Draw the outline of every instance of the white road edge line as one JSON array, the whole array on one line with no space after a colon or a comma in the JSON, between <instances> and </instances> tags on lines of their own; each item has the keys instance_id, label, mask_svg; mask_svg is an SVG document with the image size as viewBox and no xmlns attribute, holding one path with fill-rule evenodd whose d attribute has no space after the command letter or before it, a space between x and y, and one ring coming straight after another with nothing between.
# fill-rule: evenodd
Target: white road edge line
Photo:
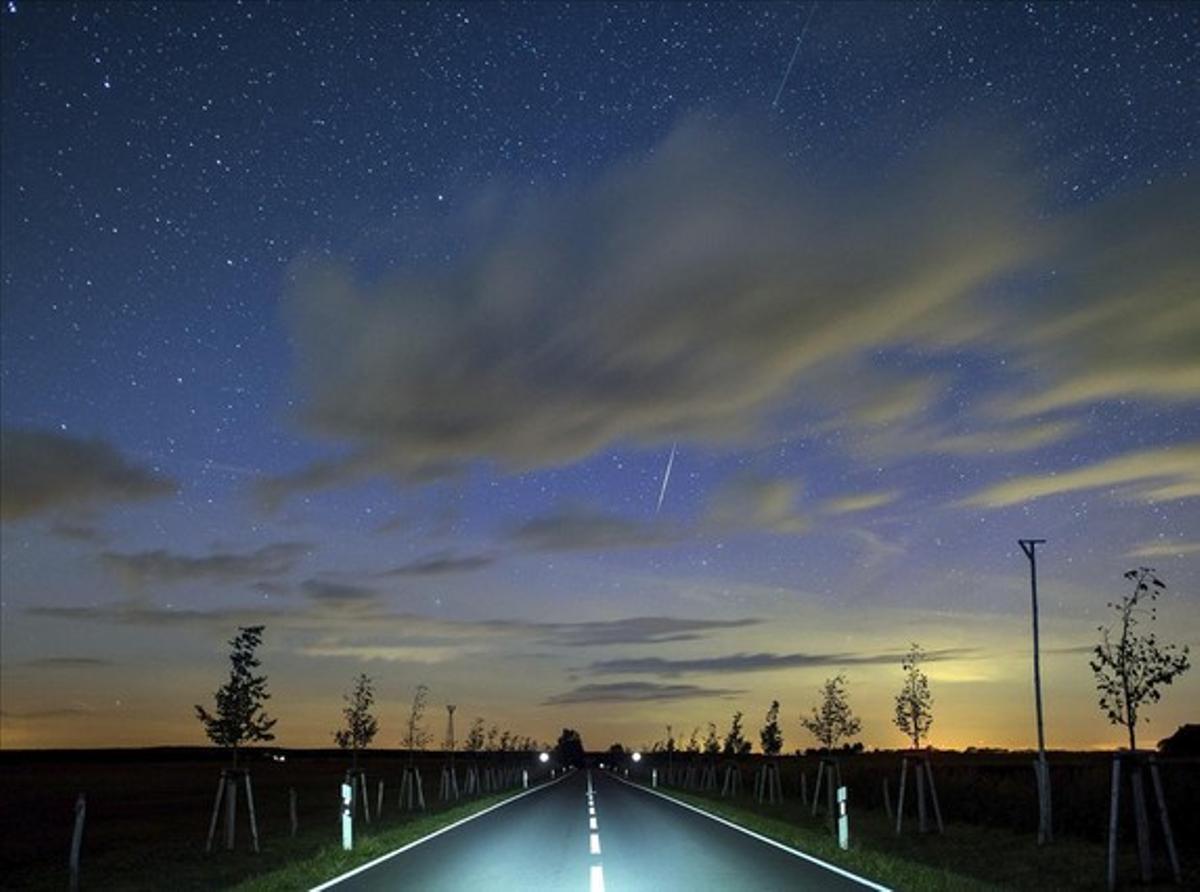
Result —
<instances>
[{"instance_id":1,"label":"white road edge line","mask_svg":"<svg viewBox=\"0 0 1200 892\"><path fill-rule=\"evenodd\" d=\"M521 792L411 842L310 889L309 892L322 892L349 878L372 868L381 863L482 816L524 797L544 790L566 779L571 774L565 773L557 779Z\"/></svg>"},{"instance_id":2,"label":"white road edge line","mask_svg":"<svg viewBox=\"0 0 1200 892\"><path fill-rule=\"evenodd\" d=\"M890 888L876 883L842 868L742 826L683 801L623 779L614 775L618 781L646 793L654 795L676 805L690 810L794 856L815 864L830 871L859 883L878 892L893 892Z\"/></svg>"}]
</instances>

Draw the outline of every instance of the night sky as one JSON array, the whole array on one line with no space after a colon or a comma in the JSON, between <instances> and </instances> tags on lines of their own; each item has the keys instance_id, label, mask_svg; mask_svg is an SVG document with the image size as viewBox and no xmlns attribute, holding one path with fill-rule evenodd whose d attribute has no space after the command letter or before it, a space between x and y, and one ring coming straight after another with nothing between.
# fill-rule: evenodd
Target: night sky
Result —
<instances>
[{"instance_id":1,"label":"night sky","mask_svg":"<svg viewBox=\"0 0 1200 892\"><path fill-rule=\"evenodd\" d=\"M772 698L782 700L786 750L814 743L798 726L825 678L844 670L868 747L904 745L889 716L910 641L930 650L934 746L1034 744L1027 566L1018 537L1048 538L1039 556L1048 745L1114 747L1122 738L1097 709L1087 654L1129 567L1151 564L1168 585L1158 618L1163 638L1200 647L1200 89L1200 8L1192 4L277 4L3 3L2 92L2 744L6 747L203 743L191 704L210 701L235 627L261 621L280 744L329 746L344 692L360 670L378 679L382 745L396 745L413 687L429 683L439 740L444 704L539 740L576 726L589 746L639 745L744 711L753 737ZM1149 742L1196 718L1200 672L1189 673L1150 711Z\"/></svg>"}]
</instances>

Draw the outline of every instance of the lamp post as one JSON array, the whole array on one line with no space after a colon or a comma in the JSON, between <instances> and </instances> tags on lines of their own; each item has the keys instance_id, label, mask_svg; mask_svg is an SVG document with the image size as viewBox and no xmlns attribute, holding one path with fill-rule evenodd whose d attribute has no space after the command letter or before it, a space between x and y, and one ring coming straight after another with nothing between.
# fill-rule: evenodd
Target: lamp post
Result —
<instances>
[{"instance_id":1,"label":"lamp post","mask_svg":"<svg viewBox=\"0 0 1200 892\"><path fill-rule=\"evenodd\" d=\"M1038 740L1038 760L1035 766L1038 784L1039 802L1039 817L1038 844L1042 845L1052 841L1051 802L1049 778L1045 749L1040 667L1039 622L1037 595L1036 549L1038 545L1045 544L1045 539L1019 539L1018 543L1029 560L1031 585L1034 683Z\"/></svg>"}]
</instances>

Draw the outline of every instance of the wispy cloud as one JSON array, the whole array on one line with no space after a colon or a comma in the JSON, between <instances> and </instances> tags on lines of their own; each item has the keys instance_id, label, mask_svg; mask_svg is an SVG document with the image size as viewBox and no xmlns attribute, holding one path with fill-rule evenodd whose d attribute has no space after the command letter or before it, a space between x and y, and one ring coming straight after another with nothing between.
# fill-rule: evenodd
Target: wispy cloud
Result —
<instances>
[{"instance_id":1,"label":"wispy cloud","mask_svg":"<svg viewBox=\"0 0 1200 892\"><path fill-rule=\"evenodd\" d=\"M449 551L441 551L376 574L380 577L413 576L433 576L477 571L495 563L496 557L489 555L459 555Z\"/></svg>"},{"instance_id":2,"label":"wispy cloud","mask_svg":"<svg viewBox=\"0 0 1200 892\"><path fill-rule=\"evenodd\" d=\"M895 502L901 495L900 490L888 490L884 491L867 492L838 497L827 500L822 504L821 509L825 514L843 514L863 511L885 506Z\"/></svg>"},{"instance_id":3,"label":"wispy cloud","mask_svg":"<svg viewBox=\"0 0 1200 892\"><path fill-rule=\"evenodd\" d=\"M69 506L84 506L154 498L171 494L177 487L175 482L156 472L135 464L106 442L98 439L81 439L54 432L7 428L0 431L0 519L7 521L20 519L51 509Z\"/></svg>"},{"instance_id":4,"label":"wispy cloud","mask_svg":"<svg viewBox=\"0 0 1200 892\"><path fill-rule=\"evenodd\" d=\"M1072 419L1030 424L1017 424L1004 427L992 427L974 432L940 436L931 439L929 446L930 451L961 455L1003 454L1030 451L1062 440L1081 431L1081 423Z\"/></svg>"},{"instance_id":5,"label":"wispy cloud","mask_svg":"<svg viewBox=\"0 0 1200 892\"><path fill-rule=\"evenodd\" d=\"M96 711L84 705L71 706L32 710L16 711L4 710L0 712L0 717L7 719L42 720L47 719L70 718L92 714Z\"/></svg>"},{"instance_id":6,"label":"wispy cloud","mask_svg":"<svg viewBox=\"0 0 1200 892\"><path fill-rule=\"evenodd\" d=\"M312 550L312 544L301 542L282 542L261 547L249 553L216 552L200 556L177 554L162 549L131 553L104 552L100 560L129 584L138 587L153 583L177 583L208 579L228 581L239 581L265 576L276 576L290 571L300 558Z\"/></svg>"},{"instance_id":7,"label":"wispy cloud","mask_svg":"<svg viewBox=\"0 0 1200 892\"><path fill-rule=\"evenodd\" d=\"M546 551L558 551L652 546L669 543L677 537L666 525L601 512L581 506L565 506L550 514L529 520L508 531L507 539L519 548Z\"/></svg>"},{"instance_id":8,"label":"wispy cloud","mask_svg":"<svg viewBox=\"0 0 1200 892\"><path fill-rule=\"evenodd\" d=\"M1131 486L1135 498L1148 502L1200 496L1200 443L1141 450L1058 473L1023 476L988 487L965 500L962 504L989 507L1002 507L1058 494L1098 489L1114 490L1119 487Z\"/></svg>"},{"instance_id":9,"label":"wispy cloud","mask_svg":"<svg viewBox=\"0 0 1200 892\"><path fill-rule=\"evenodd\" d=\"M307 607L243 607L203 610L162 606L136 599L97 605L29 607L28 615L78 621L87 621L138 627L169 627L192 628L221 633L238 625L263 624L276 628L326 632L333 627L376 634L383 630L413 638L420 636L423 644L434 645L502 637L561 647L653 644L699 640L721 631L761 624L758 618L738 618L725 620L659 616L641 616L611 620L564 623L501 619L455 620L389 610L370 589L313 579L300 586L309 597ZM339 609L347 603L356 605L355 611Z\"/></svg>"},{"instance_id":10,"label":"wispy cloud","mask_svg":"<svg viewBox=\"0 0 1200 892\"><path fill-rule=\"evenodd\" d=\"M403 268L374 288L361 288L351 271L323 265L299 266L287 305L304 394L300 418L309 430L346 446L347 455L265 484L272 496L386 473L402 480L443 474L481 459L515 470L566 465L619 442L658 446L676 438L712 444L757 442L772 434L772 413L806 373L831 362L855 362L881 346L904 340L961 342L972 293L1041 249L1032 231L1034 181L1003 156L1002 140L966 139L964 130L927 141L934 148L882 170L802 177L767 140L756 142L749 127L718 130L695 117L682 122L654 149L560 195L532 200L482 198L466 230L450 234L468 247L456 265L432 278ZM861 407L867 418L887 419L928 396L921 387L886 404Z\"/></svg>"},{"instance_id":11,"label":"wispy cloud","mask_svg":"<svg viewBox=\"0 0 1200 892\"><path fill-rule=\"evenodd\" d=\"M1159 540L1140 544L1130 551L1126 552L1126 556L1133 557L1179 557L1190 554L1200 553L1200 542L1194 542L1179 540Z\"/></svg>"},{"instance_id":12,"label":"wispy cloud","mask_svg":"<svg viewBox=\"0 0 1200 892\"><path fill-rule=\"evenodd\" d=\"M416 645L373 643L343 643L321 642L302 646L297 652L305 656L338 659L345 659L362 662L410 663L424 665L436 665L464 658L471 652L454 645Z\"/></svg>"},{"instance_id":13,"label":"wispy cloud","mask_svg":"<svg viewBox=\"0 0 1200 892\"><path fill-rule=\"evenodd\" d=\"M1200 302L1196 298L1196 284L1200 279L1200 254L1194 249L1200 234L1200 184L1192 177L1162 177L1151 187L1128 191L1089 206L1057 224L1057 244L1048 264L1056 273L1048 294L1028 311L1025 324L1012 327L1011 341L1019 353L1019 366L1033 373L1038 386L1024 396L1001 398L995 407L1006 415L1026 417L1071 407L1121 399L1190 404L1200 402Z\"/></svg>"},{"instance_id":14,"label":"wispy cloud","mask_svg":"<svg viewBox=\"0 0 1200 892\"><path fill-rule=\"evenodd\" d=\"M745 627L760 624L761 620L749 618L726 620L691 619L659 616L655 617L636 617L618 620L544 625L548 633L542 638L543 642L568 646L587 646L621 644L652 644L696 640L721 630Z\"/></svg>"},{"instance_id":15,"label":"wispy cloud","mask_svg":"<svg viewBox=\"0 0 1200 892\"><path fill-rule=\"evenodd\" d=\"M62 539L96 545L103 545L109 542L109 535L94 525L90 524L64 520L60 519L52 524L49 529L50 533Z\"/></svg>"},{"instance_id":16,"label":"wispy cloud","mask_svg":"<svg viewBox=\"0 0 1200 892\"><path fill-rule=\"evenodd\" d=\"M547 698L542 705L565 705L595 703L665 702L708 697L728 697L743 694L741 690L710 688L686 684L660 684L648 682L620 682L608 684L586 684Z\"/></svg>"},{"instance_id":17,"label":"wispy cloud","mask_svg":"<svg viewBox=\"0 0 1200 892\"><path fill-rule=\"evenodd\" d=\"M734 475L720 484L712 495L705 520L706 525L719 530L752 529L784 534L803 533L809 526L808 520L798 514L796 508L800 488L798 481L746 473Z\"/></svg>"},{"instance_id":18,"label":"wispy cloud","mask_svg":"<svg viewBox=\"0 0 1200 892\"><path fill-rule=\"evenodd\" d=\"M94 669L107 667L115 665L113 661L106 659L90 657L61 657L48 657L25 660L20 665L33 668L44 669Z\"/></svg>"},{"instance_id":19,"label":"wispy cloud","mask_svg":"<svg viewBox=\"0 0 1200 892\"><path fill-rule=\"evenodd\" d=\"M722 656L685 659L667 659L658 657L626 658L593 662L585 670L593 674L647 674L671 677L683 674L704 673L739 673L808 668L835 668L856 665L900 664L905 654L900 652L873 654L837 653L740 653ZM978 658L979 652L973 648L955 648L930 651L925 657L930 662Z\"/></svg>"},{"instance_id":20,"label":"wispy cloud","mask_svg":"<svg viewBox=\"0 0 1200 892\"><path fill-rule=\"evenodd\" d=\"M348 607L362 607L374 605L379 601L379 593L369 587L313 578L301 582L300 589L304 595L315 602L327 605L338 605Z\"/></svg>"}]
</instances>

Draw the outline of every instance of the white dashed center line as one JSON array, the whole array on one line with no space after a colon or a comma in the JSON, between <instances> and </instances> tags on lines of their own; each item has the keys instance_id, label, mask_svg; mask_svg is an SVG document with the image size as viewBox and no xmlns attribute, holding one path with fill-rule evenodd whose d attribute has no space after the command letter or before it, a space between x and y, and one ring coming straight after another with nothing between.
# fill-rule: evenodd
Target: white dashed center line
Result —
<instances>
[{"instance_id":1,"label":"white dashed center line","mask_svg":"<svg viewBox=\"0 0 1200 892\"><path fill-rule=\"evenodd\" d=\"M589 850L591 855L596 856L600 855L601 851L595 805L595 796L590 769L587 774L587 792L589 823ZM597 863L590 864L589 883L590 892L604 892L605 889L602 864Z\"/></svg>"}]
</instances>

